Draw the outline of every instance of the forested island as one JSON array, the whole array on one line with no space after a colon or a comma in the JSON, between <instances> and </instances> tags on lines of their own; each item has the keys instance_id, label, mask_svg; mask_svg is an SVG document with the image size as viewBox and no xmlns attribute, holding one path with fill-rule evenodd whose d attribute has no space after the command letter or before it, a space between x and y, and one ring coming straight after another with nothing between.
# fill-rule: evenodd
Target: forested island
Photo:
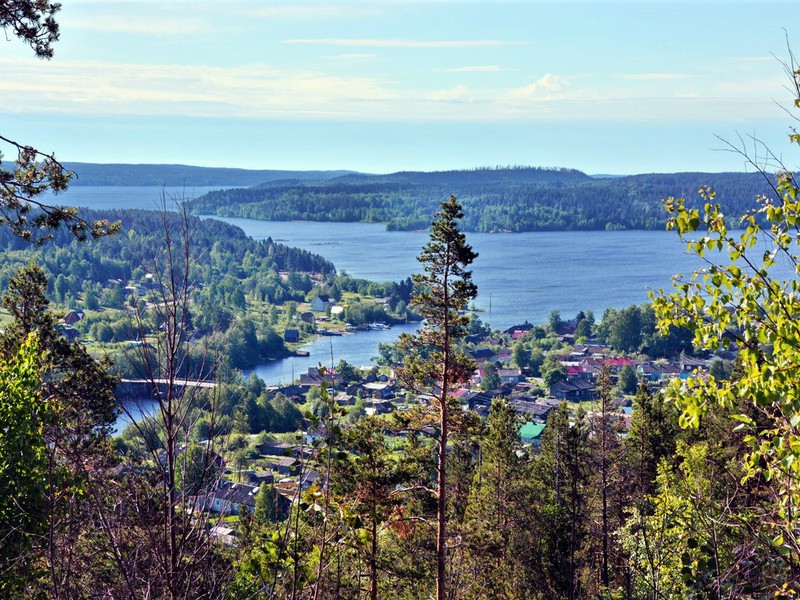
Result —
<instances>
[{"instance_id":1,"label":"forested island","mask_svg":"<svg viewBox=\"0 0 800 600\"><path fill-rule=\"evenodd\" d=\"M760 173L696 173L646 174L621 177L593 178L577 170L521 167L434 172L404 172L387 175L352 174L320 181L268 182L254 187L213 191L189 203L193 213L278 221L294 220L386 223L389 230L413 230L426 229L439 201L452 193L458 197L464 208L463 226L466 231L485 232L506 232L576 230L664 229L663 199L672 196L685 198L693 208L699 205L697 191L705 185L714 189L726 213L736 218L751 210L757 197L769 193L774 182Z\"/></svg>"}]
</instances>

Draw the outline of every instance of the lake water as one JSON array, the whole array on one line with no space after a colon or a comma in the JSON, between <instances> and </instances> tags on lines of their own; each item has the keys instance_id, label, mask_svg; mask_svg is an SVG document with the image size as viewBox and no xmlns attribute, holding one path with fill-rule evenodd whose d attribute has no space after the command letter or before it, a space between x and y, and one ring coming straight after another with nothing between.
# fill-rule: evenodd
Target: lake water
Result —
<instances>
[{"instance_id":1,"label":"lake water","mask_svg":"<svg viewBox=\"0 0 800 600\"><path fill-rule=\"evenodd\" d=\"M491 234L467 233L467 240L479 254L473 265L473 276L480 292L475 304L482 311L481 318L496 328L506 328L521 322L544 323L552 309L560 310L562 318L572 318L580 310L593 309L598 320L606 307L622 307L647 301L649 290L669 289L674 273L689 273L705 266L698 258L689 254L673 232L659 231L592 231L588 232L537 232L513 234ZM332 261L341 272L376 281L401 280L421 270L416 258L429 235L425 232L387 232L382 224L297 222L269 222L237 218L221 218L226 222L234 224L256 239L268 238L317 253ZM285 383L311 366L330 363L330 348L332 343L335 362L343 358L356 365L366 364L375 355L378 342L392 342L400 332L396 326L387 332L372 332L338 338L321 338L307 348L312 355L306 359L296 357L260 367L255 371L269 383ZM60 197L65 204L98 208L155 208L163 188L73 187ZM168 194L189 197L215 188L164 188Z\"/></svg>"},{"instance_id":2,"label":"lake water","mask_svg":"<svg viewBox=\"0 0 800 600\"><path fill-rule=\"evenodd\" d=\"M337 364L342 359L357 367L373 365L372 357L376 356L378 343L392 343L404 332L412 332L417 328L416 323L406 325L397 325L386 331L372 331L358 332L351 335L320 337L304 345L302 349L309 352L309 357L293 356L282 360L258 366L245 372L246 377L254 372L269 385L288 384L312 367L324 366L328 368Z\"/></svg>"},{"instance_id":3,"label":"lake water","mask_svg":"<svg viewBox=\"0 0 800 600\"><path fill-rule=\"evenodd\" d=\"M480 316L495 328L506 328L527 320L533 323L545 323L551 310L558 309L563 318L572 318L581 310L593 309L598 320L606 307L623 307L648 301L648 291L670 287L672 276L678 272L689 273L704 266L697 258L689 254L673 232L659 231L584 231L580 232L538 232L507 234L467 233L467 240L479 254L472 266L474 280L480 292L474 304L483 311ZM332 261L340 272L377 281L400 280L421 270L416 258L428 237L428 232L387 232L382 224L295 222L268 222L237 218L219 219L238 226L255 239L270 237L274 240L320 254Z\"/></svg>"},{"instance_id":4,"label":"lake water","mask_svg":"<svg viewBox=\"0 0 800 600\"><path fill-rule=\"evenodd\" d=\"M123 408L117 417L111 432L112 436L120 434L133 422L138 422L144 417L155 412L158 408L158 404L155 400L148 398L135 399L125 400L123 404Z\"/></svg>"}]
</instances>

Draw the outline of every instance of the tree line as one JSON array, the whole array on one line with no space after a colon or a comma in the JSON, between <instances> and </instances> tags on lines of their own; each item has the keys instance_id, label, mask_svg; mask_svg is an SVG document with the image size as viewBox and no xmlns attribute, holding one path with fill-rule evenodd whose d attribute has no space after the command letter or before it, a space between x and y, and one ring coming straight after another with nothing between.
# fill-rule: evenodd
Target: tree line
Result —
<instances>
[{"instance_id":1,"label":"tree line","mask_svg":"<svg viewBox=\"0 0 800 600\"><path fill-rule=\"evenodd\" d=\"M695 193L703 185L712 186L724 200L726 214L739 217L752 209L758 196L768 193L773 184L758 173L696 173L652 174L596 179L571 171L555 171L547 178L515 178L507 175L515 170L479 170L480 176L459 181L437 174L411 173L402 176L349 176L321 182L281 184L211 192L190 202L192 212L278 221L295 220L386 223L389 230L425 230L437 205L436 199L455 192L464 208L463 230L481 232L510 232L567 230L661 229L665 225L661 199L671 195L687 197L692 207L698 207Z\"/></svg>"}]
</instances>

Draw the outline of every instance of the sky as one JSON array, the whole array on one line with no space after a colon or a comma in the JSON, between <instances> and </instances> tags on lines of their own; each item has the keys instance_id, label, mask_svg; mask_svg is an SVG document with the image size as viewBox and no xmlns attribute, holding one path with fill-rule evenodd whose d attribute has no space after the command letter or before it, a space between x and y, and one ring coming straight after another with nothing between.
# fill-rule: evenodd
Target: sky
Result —
<instances>
[{"instance_id":1,"label":"sky","mask_svg":"<svg viewBox=\"0 0 800 600\"><path fill-rule=\"evenodd\" d=\"M349 169L375 173L514 165L576 168L594 174L694 171L741 171L749 168L744 157L727 149L743 147L758 162L767 148L790 163L795 157L786 137L792 123L790 82L780 61L788 57L787 40L800 54L799 3L762 1L519 1L319 1L65 0L58 17L62 33L50 62L34 58L32 50L10 35L0 36L0 135L54 153L61 160L110 163L167 163L267 169Z\"/></svg>"}]
</instances>

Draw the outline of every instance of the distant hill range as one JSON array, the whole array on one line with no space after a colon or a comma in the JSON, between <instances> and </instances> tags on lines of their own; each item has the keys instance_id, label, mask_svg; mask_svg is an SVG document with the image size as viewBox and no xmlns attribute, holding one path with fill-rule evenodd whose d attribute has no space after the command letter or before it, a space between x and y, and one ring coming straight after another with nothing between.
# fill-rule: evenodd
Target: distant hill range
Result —
<instances>
[{"instance_id":1,"label":"distant hill range","mask_svg":"<svg viewBox=\"0 0 800 600\"><path fill-rule=\"evenodd\" d=\"M347 170L327 171L250 170L246 169L202 167L182 165L154 164L107 164L72 162L64 162L64 166L78 176L70 182L71 186L229 186L253 186L266 182L278 180L290 180L294 182L311 181L319 181L355 173Z\"/></svg>"},{"instance_id":2,"label":"distant hill range","mask_svg":"<svg viewBox=\"0 0 800 600\"><path fill-rule=\"evenodd\" d=\"M190 209L196 213L279 221L297 220L386 223L389 230L427 229L439 202L454 193L464 206L463 228L469 231L502 232L576 230L663 229L667 218L662 201L666 196L684 197L691 206L701 204L697 191L703 186L712 186L725 213L736 218L756 207L755 197L770 192L771 182L759 173L683 173L593 177L574 169L519 167L430 172L403 172L381 175L351 173L334 177L301 179L294 174L284 179L265 180L257 186L211 192L190 202Z\"/></svg>"}]
</instances>

